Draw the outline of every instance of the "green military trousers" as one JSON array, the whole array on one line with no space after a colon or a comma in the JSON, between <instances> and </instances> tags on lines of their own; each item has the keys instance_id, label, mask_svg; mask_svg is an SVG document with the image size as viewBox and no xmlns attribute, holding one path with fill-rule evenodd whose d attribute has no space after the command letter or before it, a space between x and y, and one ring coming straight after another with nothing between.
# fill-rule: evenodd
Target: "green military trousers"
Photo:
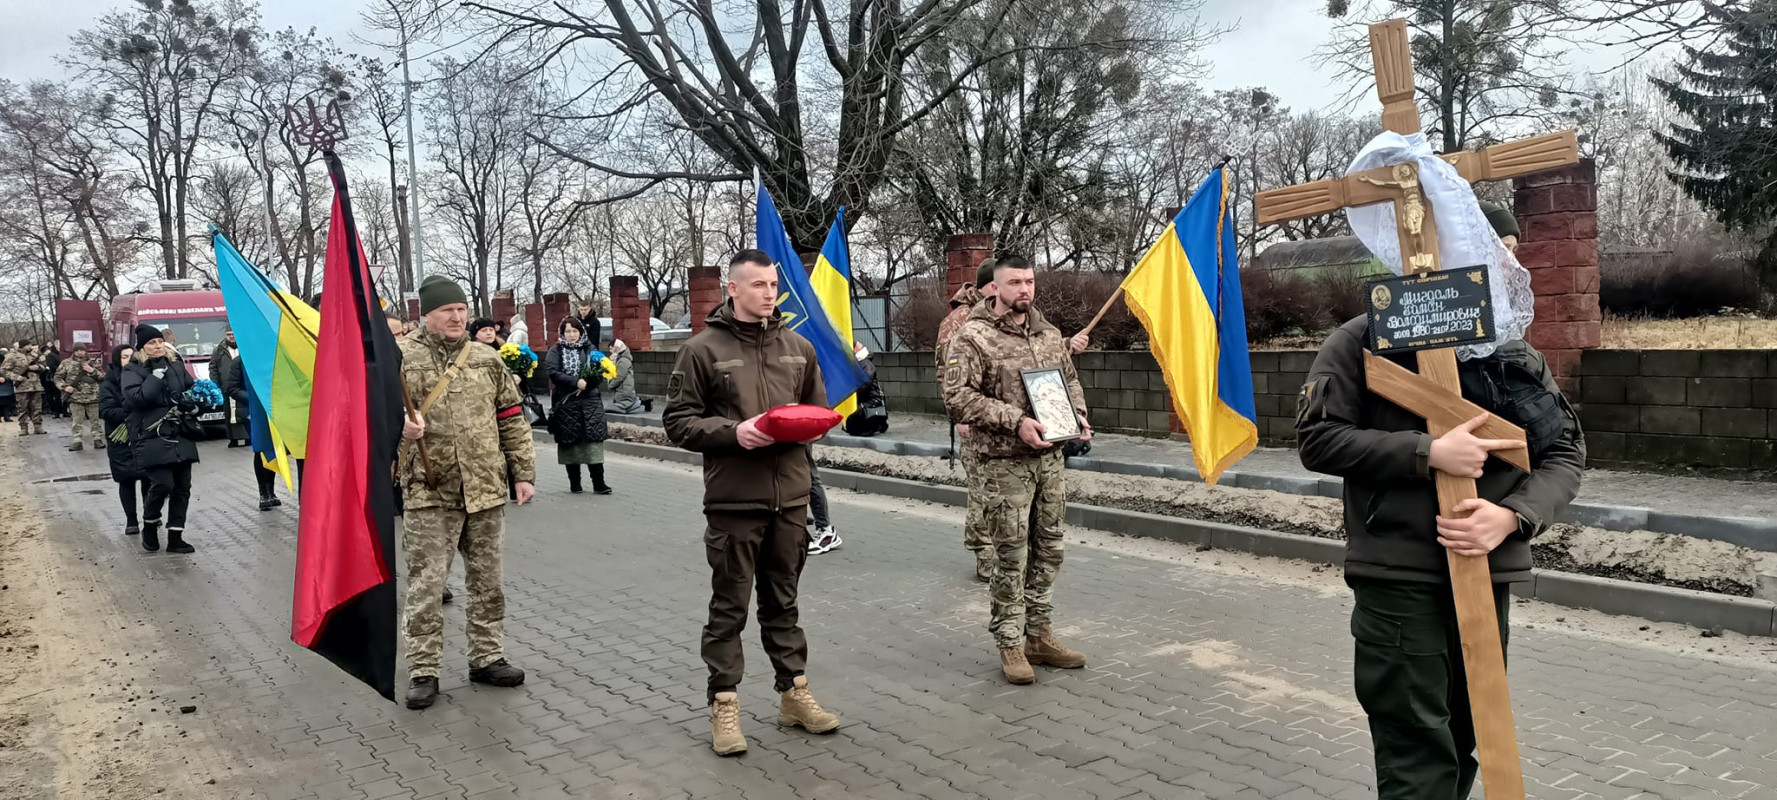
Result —
<instances>
[{"instance_id":1,"label":"green military trousers","mask_svg":"<svg viewBox=\"0 0 1777 800\"><path fill-rule=\"evenodd\" d=\"M1348 578L1356 598L1350 626L1355 640L1354 677L1356 696L1367 714L1372 736L1379 800L1467 800L1477 775L1476 745L1457 620L1450 585ZM1509 630L1509 585L1494 584L1494 601L1503 649Z\"/></svg>"}]
</instances>

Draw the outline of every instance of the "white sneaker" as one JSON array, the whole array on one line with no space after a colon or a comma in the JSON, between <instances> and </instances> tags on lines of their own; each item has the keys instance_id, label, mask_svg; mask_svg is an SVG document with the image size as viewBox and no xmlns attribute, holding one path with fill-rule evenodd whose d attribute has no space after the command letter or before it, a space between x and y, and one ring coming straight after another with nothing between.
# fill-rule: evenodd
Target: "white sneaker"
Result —
<instances>
[{"instance_id":1,"label":"white sneaker","mask_svg":"<svg viewBox=\"0 0 1777 800\"><path fill-rule=\"evenodd\" d=\"M810 555L825 553L839 548L844 543L832 526L816 529L814 537L810 541L808 551Z\"/></svg>"}]
</instances>

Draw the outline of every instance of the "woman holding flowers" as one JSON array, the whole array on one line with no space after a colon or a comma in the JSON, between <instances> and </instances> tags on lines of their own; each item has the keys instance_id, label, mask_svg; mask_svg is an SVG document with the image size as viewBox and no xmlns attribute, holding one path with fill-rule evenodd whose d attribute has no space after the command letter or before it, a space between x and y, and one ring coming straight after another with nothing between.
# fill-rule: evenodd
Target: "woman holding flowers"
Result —
<instances>
[{"instance_id":1,"label":"woman holding flowers","mask_svg":"<svg viewBox=\"0 0 1777 800\"><path fill-rule=\"evenodd\" d=\"M159 534L164 506L168 553L194 553L194 548L183 540L186 514L190 499L192 466L199 458L195 440L203 435L198 418L200 403L193 393L196 384L160 331L148 325L138 325L135 331L137 349L134 360L120 377L130 441L138 467L150 482L142 521L141 536L144 549L151 552L160 549Z\"/></svg>"},{"instance_id":2,"label":"woman holding flowers","mask_svg":"<svg viewBox=\"0 0 1777 800\"><path fill-rule=\"evenodd\" d=\"M581 465L587 466L596 494L611 494L612 490L605 481L603 441L610 438L599 388L615 376L616 365L593 345L579 320L569 316L560 324L558 344L549 350L545 360L551 386L552 410L550 429L558 445L558 463L566 466L572 492L582 492Z\"/></svg>"}]
</instances>

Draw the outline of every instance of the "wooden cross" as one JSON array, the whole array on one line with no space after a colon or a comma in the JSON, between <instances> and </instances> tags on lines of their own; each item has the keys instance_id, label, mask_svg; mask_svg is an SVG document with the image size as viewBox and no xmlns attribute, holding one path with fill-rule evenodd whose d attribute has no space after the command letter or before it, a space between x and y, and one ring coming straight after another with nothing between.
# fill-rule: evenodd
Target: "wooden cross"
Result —
<instances>
[{"instance_id":1,"label":"wooden cross","mask_svg":"<svg viewBox=\"0 0 1777 800\"><path fill-rule=\"evenodd\" d=\"M1488 800L1523 800L1525 793L1487 557L1447 553L1483 782ZM1381 167L1348 176L1262 192L1255 197L1257 223L1266 224L1336 211L1346 207L1393 201L1404 273L1415 274L1439 269L1436 224L1414 163ZM1366 380L1370 390L1426 420L1429 434L1440 437L1484 410L1462 399L1454 349L1442 348L1418 352L1418 374L1365 351ZM1568 131L1442 156L1469 182L1512 178L1578 162L1575 132ZM1405 21L1399 19L1370 26L1370 41L1385 129L1405 135L1422 130L1414 100L1413 71ZM1457 504L1478 497L1474 480L1437 472L1435 480L1441 515L1454 519ZM1522 429L1491 416L1476 436L1524 442ZM1526 447L1493 454L1524 471L1531 470Z\"/></svg>"}]
</instances>

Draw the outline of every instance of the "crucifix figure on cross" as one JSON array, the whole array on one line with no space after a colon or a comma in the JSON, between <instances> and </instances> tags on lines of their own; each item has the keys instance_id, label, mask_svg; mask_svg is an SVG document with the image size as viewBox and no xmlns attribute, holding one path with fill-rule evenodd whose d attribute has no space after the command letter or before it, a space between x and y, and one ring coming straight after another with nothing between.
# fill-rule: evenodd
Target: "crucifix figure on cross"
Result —
<instances>
[{"instance_id":1,"label":"crucifix figure on cross","mask_svg":"<svg viewBox=\"0 0 1777 800\"><path fill-rule=\"evenodd\" d=\"M1402 277L1379 282L1368 298L1370 311L1329 336L1303 390L1298 430L1305 465L1346 478L1347 576L1357 598L1351 629L1358 641L1355 684L1372 726L1379 794L1385 798L1466 798L1478 769L1489 800L1525 797L1504 658L1507 609L1504 582L1529 578L1529 537L1553 520L1577 493L1585 453L1577 425L1540 355L1521 340L1533 313L1527 278L1487 223L1468 184L1515 177L1578 162L1577 140L1571 131L1433 157L1420 131L1405 21L1395 20L1370 27L1371 45L1385 130L1344 177L1261 192L1254 201L1260 225L1347 209L1372 250ZM1406 352L1401 334L1417 334L1417 373L1374 351ZM1389 317L1418 319L1421 324L1381 330Z\"/></svg>"}]
</instances>

